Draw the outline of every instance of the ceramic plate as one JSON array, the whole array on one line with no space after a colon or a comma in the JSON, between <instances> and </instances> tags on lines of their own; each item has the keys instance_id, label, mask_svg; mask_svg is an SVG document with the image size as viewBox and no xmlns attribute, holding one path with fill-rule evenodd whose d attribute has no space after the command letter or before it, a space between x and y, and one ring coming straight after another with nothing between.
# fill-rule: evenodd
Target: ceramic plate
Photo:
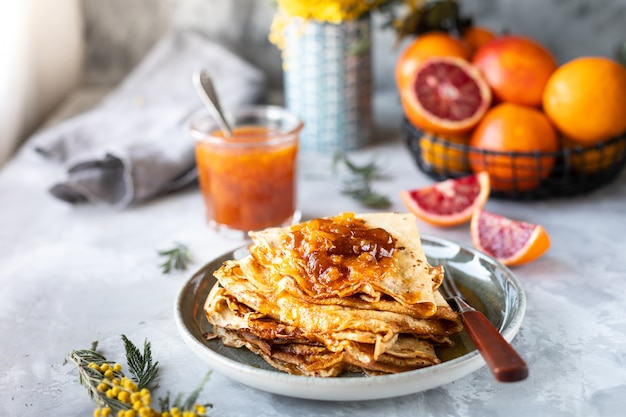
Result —
<instances>
[{"instance_id":1,"label":"ceramic plate","mask_svg":"<svg viewBox=\"0 0 626 417\"><path fill-rule=\"evenodd\" d=\"M423 391L449 383L465 376L486 364L464 331L458 336L454 350L440 352L443 362L437 365L412 371L389 375L375 376L348 375L334 378L325 378L290 375L273 369L259 357L244 348L239 349L223 346L219 339L207 341L203 335L213 330L204 315L203 306L208 293L216 281L212 274L228 259L237 259L246 255L247 251L243 248L225 254L211 261L196 273L183 287L176 302L175 311L176 323L187 345L215 370L239 382L268 392L300 398L335 401L366 400L394 397ZM423 249L431 264L444 264L447 274L451 274L457 281L471 303L482 311L509 342L519 330L525 312L526 300L522 287L510 270L495 260L468 247L443 239L424 235L422 239Z\"/></svg>"}]
</instances>

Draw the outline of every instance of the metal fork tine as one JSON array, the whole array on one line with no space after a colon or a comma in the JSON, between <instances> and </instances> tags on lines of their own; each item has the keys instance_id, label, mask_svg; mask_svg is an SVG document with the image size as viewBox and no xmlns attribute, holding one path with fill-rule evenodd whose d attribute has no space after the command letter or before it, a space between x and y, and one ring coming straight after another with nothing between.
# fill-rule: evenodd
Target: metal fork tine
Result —
<instances>
[{"instance_id":1,"label":"metal fork tine","mask_svg":"<svg viewBox=\"0 0 626 417\"><path fill-rule=\"evenodd\" d=\"M454 280L451 276L451 275L446 272L444 275L444 278L442 282L442 285L444 289L448 296L452 297L453 296L457 296L461 294Z\"/></svg>"},{"instance_id":2,"label":"metal fork tine","mask_svg":"<svg viewBox=\"0 0 626 417\"><path fill-rule=\"evenodd\" d=\"M475 309L465 301L463 296L451 275L446 271L444 271L444 278L440 287L440 291L444 297L449 301L454 301L457 310L461 313L468 311L474 311Z\"/></svg>"}]
</instances>

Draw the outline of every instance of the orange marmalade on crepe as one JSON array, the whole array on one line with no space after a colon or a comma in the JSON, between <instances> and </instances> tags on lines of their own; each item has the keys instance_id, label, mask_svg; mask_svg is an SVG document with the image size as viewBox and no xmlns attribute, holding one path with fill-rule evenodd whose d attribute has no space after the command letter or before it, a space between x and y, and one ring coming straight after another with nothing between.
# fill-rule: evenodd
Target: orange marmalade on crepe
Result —
<instances>
[{"instance_id":1,"label":"orange marmalade on crepe","mask_svg":"<svg viewBox=\"0 0 626 417\"><path fill-rule=\"evenodd\" d=\"M354 213L345 213L333 218L318 218L292 227L291 233L285 237L287 247L294 251L296 258L304 260L304 269L307 275L308 290L315 292L320 296L329 295L353 281L368 281L382 275L386 271L394 267L393 256L395 249L396 239L388 232L382 228L369 226L363 219L355 218Z\"/></svg>"}]
</instances>

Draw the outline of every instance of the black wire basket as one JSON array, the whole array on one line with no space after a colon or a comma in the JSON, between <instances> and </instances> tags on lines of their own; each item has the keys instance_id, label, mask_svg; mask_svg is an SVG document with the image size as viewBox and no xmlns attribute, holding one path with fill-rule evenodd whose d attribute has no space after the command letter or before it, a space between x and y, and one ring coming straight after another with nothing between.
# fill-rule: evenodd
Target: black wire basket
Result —
<instances>
[{"instance_id":1,"label":"black wire basket","mask_svg":"<svg viewBox=\"0 0 626 417\"><path fill-rule=\"evenodd\" d=\"M491 196L504 199L532 200L571 196L587 193L614 180L618 175L626 163L626 134L601 143L586 147L574 144L566 144L558 152L501 152L485 150L472 147L466 144L423 132L416 128L405 118L403 122L403 137L419 169L432 178L438 181L465 176L473 173L472 166L489 171L491 183Z\"/></svg>"}]
</instances>

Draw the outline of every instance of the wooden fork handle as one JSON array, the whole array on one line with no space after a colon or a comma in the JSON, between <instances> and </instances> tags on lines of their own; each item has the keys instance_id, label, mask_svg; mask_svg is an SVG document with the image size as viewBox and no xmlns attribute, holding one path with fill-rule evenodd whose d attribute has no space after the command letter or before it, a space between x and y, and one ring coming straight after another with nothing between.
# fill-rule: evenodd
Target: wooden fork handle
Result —
<instances>
[{"instance_id":1,"label":"wooden fork handle","mask_svg":"<svg viewBox=\"0 0 626 417\"><path fill-rule=\"evenodd\" d=\"M525 379L528 375L528 368L525 362L506 340L481 312L477 311L467 311L462 313L462 320L466 330L469 335L497 380L501 382L513 382Z\"/></svg>"}]
</instances>

